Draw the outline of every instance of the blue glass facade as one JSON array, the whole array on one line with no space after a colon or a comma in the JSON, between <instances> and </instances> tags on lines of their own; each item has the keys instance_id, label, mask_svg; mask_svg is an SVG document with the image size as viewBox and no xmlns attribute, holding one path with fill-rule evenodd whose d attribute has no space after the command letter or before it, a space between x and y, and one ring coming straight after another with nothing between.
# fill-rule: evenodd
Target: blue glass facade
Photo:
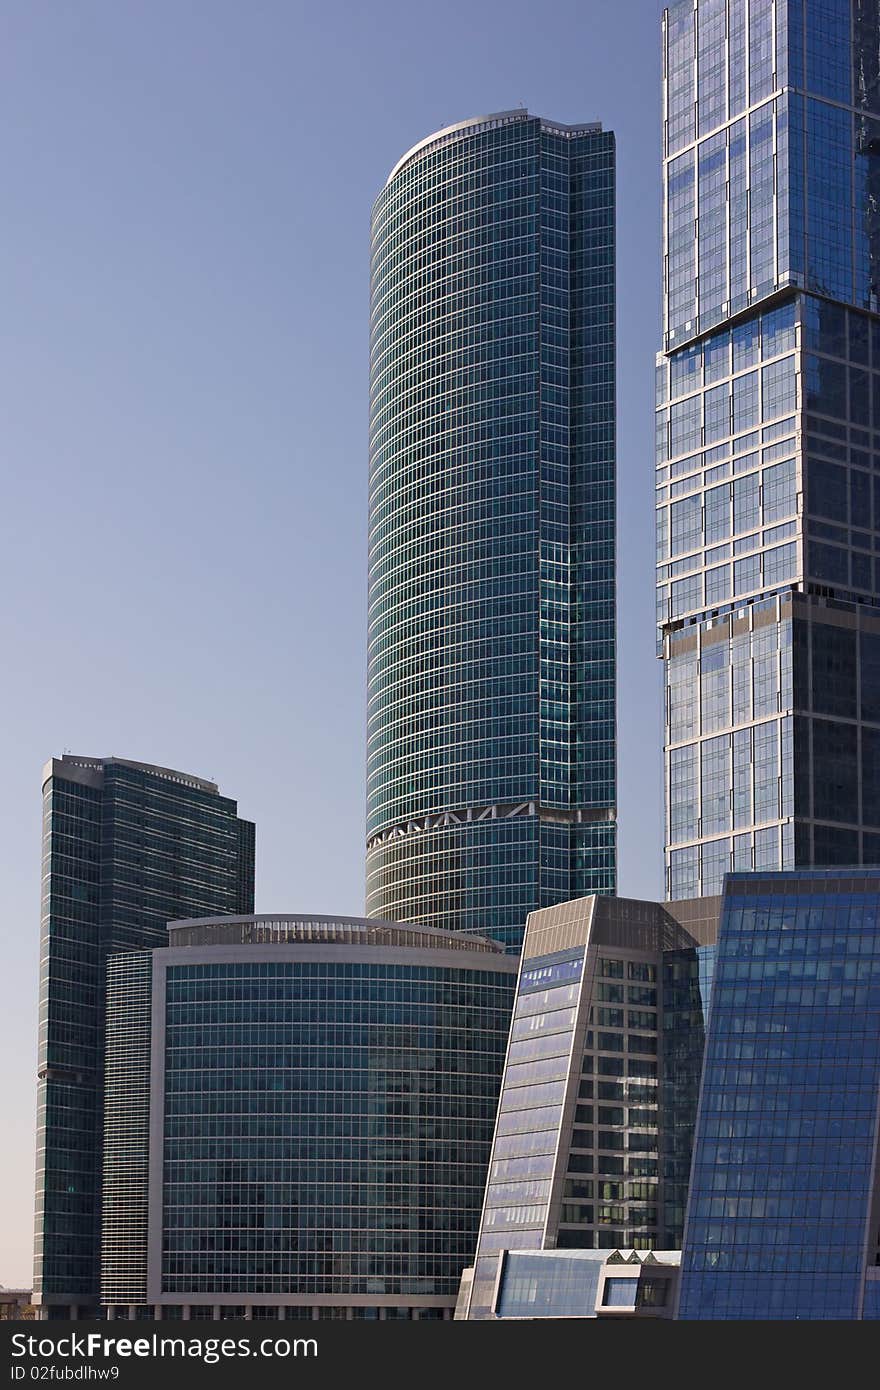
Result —
<instances>
[{"instance_id":1,"label":"blue glass facade","mask_svg":"<svg viewBox=\"0 0 880 1390\"><path fill-rule=\"evenodd\" d=\"M865 1276L878 1257L875 1175L880 1089L880 878L869 870L813 871L803 873L731 876L727 883L719 937L683 1252L678 1317L685 1319L854 1319L871 1314L876 1289Z\"/></svg>"},{"instance_id":2,"label":"blue glass facade","mask_svg":"<svg viewBox=\"0 0 880 1390\"><path fill-rule=\"evenodd\" d=\"M235 802L219 795L215 784L166 769L112 758L100 760L68 756L48 763L44 776L43 871L34 1290L35 1301L52 1317L97 1308L100 1271L102 1108L105 1038L105 972L108 953L166 943L166 921L179 915L253 909L254 825L237 818Z\"/></svg>"},{"instance_id":3,"label":"blue glass facade","mask_svg":"<svg viewBox=\"0 0 880 1390\"><path fill-rule=\"evenodd\" d=\"M880 96L880 19L875 0L683 0L667 10L664 27L666 205L665 351L702 336L786 287L795 287L872 312L878 311L879 229L872 206L876 190Z\"/></svg>"},{"instance_id":4,"label":"blue glass facade","mask_svg":"<svg viewBox=\"0 0 880 1390\"><path fill-rule=\"evenodd\" d=\"M880 615L880 222L877 218L880 6L872 0L686 0L667 11L664 29L665 91L664 342L657 373L658 624L666 678L667 894L674 898L719 893L725 871L880 862L876 773Z\"/></svg>"},{"instance_id":5,"label":"blue glass facade","mask_svg":"<svg viewBox=\"0 0 880 1390\"><path fill-rule=\"evenodd\" d=\"M518 950L529 910L592 892L615 890L615 727L614 140L598 126L564 127L515 111L452 127L422 142L394 170L374 209L372 248L367 911L374 916L484 932Z\"/></svg>"}]
</instances>

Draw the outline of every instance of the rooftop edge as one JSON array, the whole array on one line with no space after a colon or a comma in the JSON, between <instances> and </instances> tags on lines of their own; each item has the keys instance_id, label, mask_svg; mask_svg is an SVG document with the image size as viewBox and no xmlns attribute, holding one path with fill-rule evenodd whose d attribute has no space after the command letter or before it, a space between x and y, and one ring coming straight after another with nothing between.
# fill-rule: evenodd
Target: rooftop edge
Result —
<instances>
[{"instance_id":1,"label":"rooftop edge","mask_svg":"<svg viewBox=\"0 0 880 1390\"><path fill-rule=\"evenodd\" d=\"M397 161L386 180L384 187L388 187L399 172L414 156L430 147L456 135L469 135L508 124L538 119L543 129L571 137L580 134L602 133L602 122L589 122L570 125L535 116L523 107L467 119L438 129L415 144Z\"/></svg>"},{"instance_id":2,"label":"rooftop edge","mask_svg":"<svg viewBox=\"0 0 880 1390\"><path fill-rule=\"evenodd\" d=\"M50 758L43 766L43 785L54 775L73 774L72 780L88 780L99 776L107 765L111 764L132 768L179 784L214 793L220 792L217 783L177 770L114 756L98 758L69 754L65 754L60 758ZM76 773L85 774L77 778Z\"/></svg>"}]
</instances>

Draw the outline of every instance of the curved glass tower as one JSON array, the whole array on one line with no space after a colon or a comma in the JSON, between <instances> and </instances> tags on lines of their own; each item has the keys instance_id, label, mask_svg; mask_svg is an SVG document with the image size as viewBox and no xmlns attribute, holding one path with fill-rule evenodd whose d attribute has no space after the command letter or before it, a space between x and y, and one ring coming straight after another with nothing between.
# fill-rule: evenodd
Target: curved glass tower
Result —
<instances>
[{"instance_id":1,"label":"curved glass tower","mask_svg":"<svg viewBox=\"0 0 880 1390\"><path fill-rule=\"evenodd\" d=\"M614 138L595 124L566 128L516 110L447 127L414 147L394 168L374 208L372 238L367 910L371 916L487 933L518 950L529 910L615 887L615 497Z\"/></svg>"}]
</instances>

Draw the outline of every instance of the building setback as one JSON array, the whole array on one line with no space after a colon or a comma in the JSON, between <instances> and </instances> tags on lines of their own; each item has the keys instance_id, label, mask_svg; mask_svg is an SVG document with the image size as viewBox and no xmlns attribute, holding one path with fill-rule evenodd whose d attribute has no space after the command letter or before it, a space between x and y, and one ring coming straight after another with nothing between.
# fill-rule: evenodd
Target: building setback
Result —
<instances>
[{"instance_id":1,"label":"building setback","mask_svg":"<svg viewBox=\"0 0 880 1390\"><path fill-rule=\"evenodd\" d=\"M367 912L373 916L486 933L518 951L528 911L590 892L615 891L615 340L614 137L597 125L563 126L516 110L459 123L429 136L400 159L374 206L372 235L368 717Z\"/></svg>"},{"instance_id":2,"label":"building setback","mask_svg":"<svg viewBox=\"0 0 880 1390\"><path fill-rule=\"evenodd\" d=\"M171 923L167 948L112 956L109 960L101 1298L108 1316L176 1318L451 1317L461 1272L476 1238L517 966L497 942L411 926L358 919L302 916L253 916Z\"/></svg>"},{"instance_id":3,"label":"building setback","mask_svg":"<svg viewBox=\"0 0 880 1390\"><path fill-rule=\"evenodd\" d=\"M876 215L880 151L880 6L876 0L685 0L667 10L664 22L664 340L657 373L658 618L666 684L666 889L671 899L720 892L724 872L880 862L880 266L880 223Z\"/></svg>"},{"instance_id":4,"label":"building setback","mask_svg":"<svg viewBox=\"0 0 880 1390\"><path fill-rule=\"evenodd\" d=\"M110 953L164 944L168 919L197 913L253 910L254 825L237 817L236 802L220 795L216 784L172 770L117 758L97 759L66 755L47 764L43 776L43 844L34 1298L40 1317L89 1317L97 1312L100 1268L100 1231L106 959Z\"/></svg>"}]
</instances>

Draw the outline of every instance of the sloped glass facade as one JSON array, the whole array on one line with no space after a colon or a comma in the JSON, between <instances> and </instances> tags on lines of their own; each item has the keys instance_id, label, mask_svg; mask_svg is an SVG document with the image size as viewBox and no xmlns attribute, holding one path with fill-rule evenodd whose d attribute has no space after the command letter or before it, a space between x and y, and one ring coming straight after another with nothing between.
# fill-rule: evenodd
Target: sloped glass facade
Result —
<instances>
[{"instance_id":1,"label":"sloped glass facade","mask_svg":"<svg viewBox=\"0 0 880 1390\"><path fill-rule=\"evenodd\" d=\"M875 1171L880 1089L880 879L874 871L819 871L761 876L733 875L728 879L720 928L682 1261L679 1319L855 1319L874 1315L876 1286L865 1278L878 1259Z\"/></svg>"},{"instance_id":2,"label":"sloped glass facade","mask_svg":"<svg viewBox=\"0 0 880 1390\"><path fill-rule=\"evenodd\" d=\"M880 639L880 224L876 212L880 181L880 5L870 0L686 0L667 11L664 28L664 342L657 369L657 579L659 647L665 663L667 895L717 894L726 871L878 862L876 762L878 668L872 657Z\"/></svg>"},{"instance_id":3,"label":"sloped glass facade","mask_svg":"<svg viewBox=\"0 0 880 1390\"><path fill-rule=\"evenodd\" d=\"M613 892L615 881L615 729L614 140L598 126L564 127L516 111L463 124L423 141L394 170L374 209L372 246L367 911L372 916L485 932L518 950L529 910L591 892Z\"/></svg>"}]
</instances>

